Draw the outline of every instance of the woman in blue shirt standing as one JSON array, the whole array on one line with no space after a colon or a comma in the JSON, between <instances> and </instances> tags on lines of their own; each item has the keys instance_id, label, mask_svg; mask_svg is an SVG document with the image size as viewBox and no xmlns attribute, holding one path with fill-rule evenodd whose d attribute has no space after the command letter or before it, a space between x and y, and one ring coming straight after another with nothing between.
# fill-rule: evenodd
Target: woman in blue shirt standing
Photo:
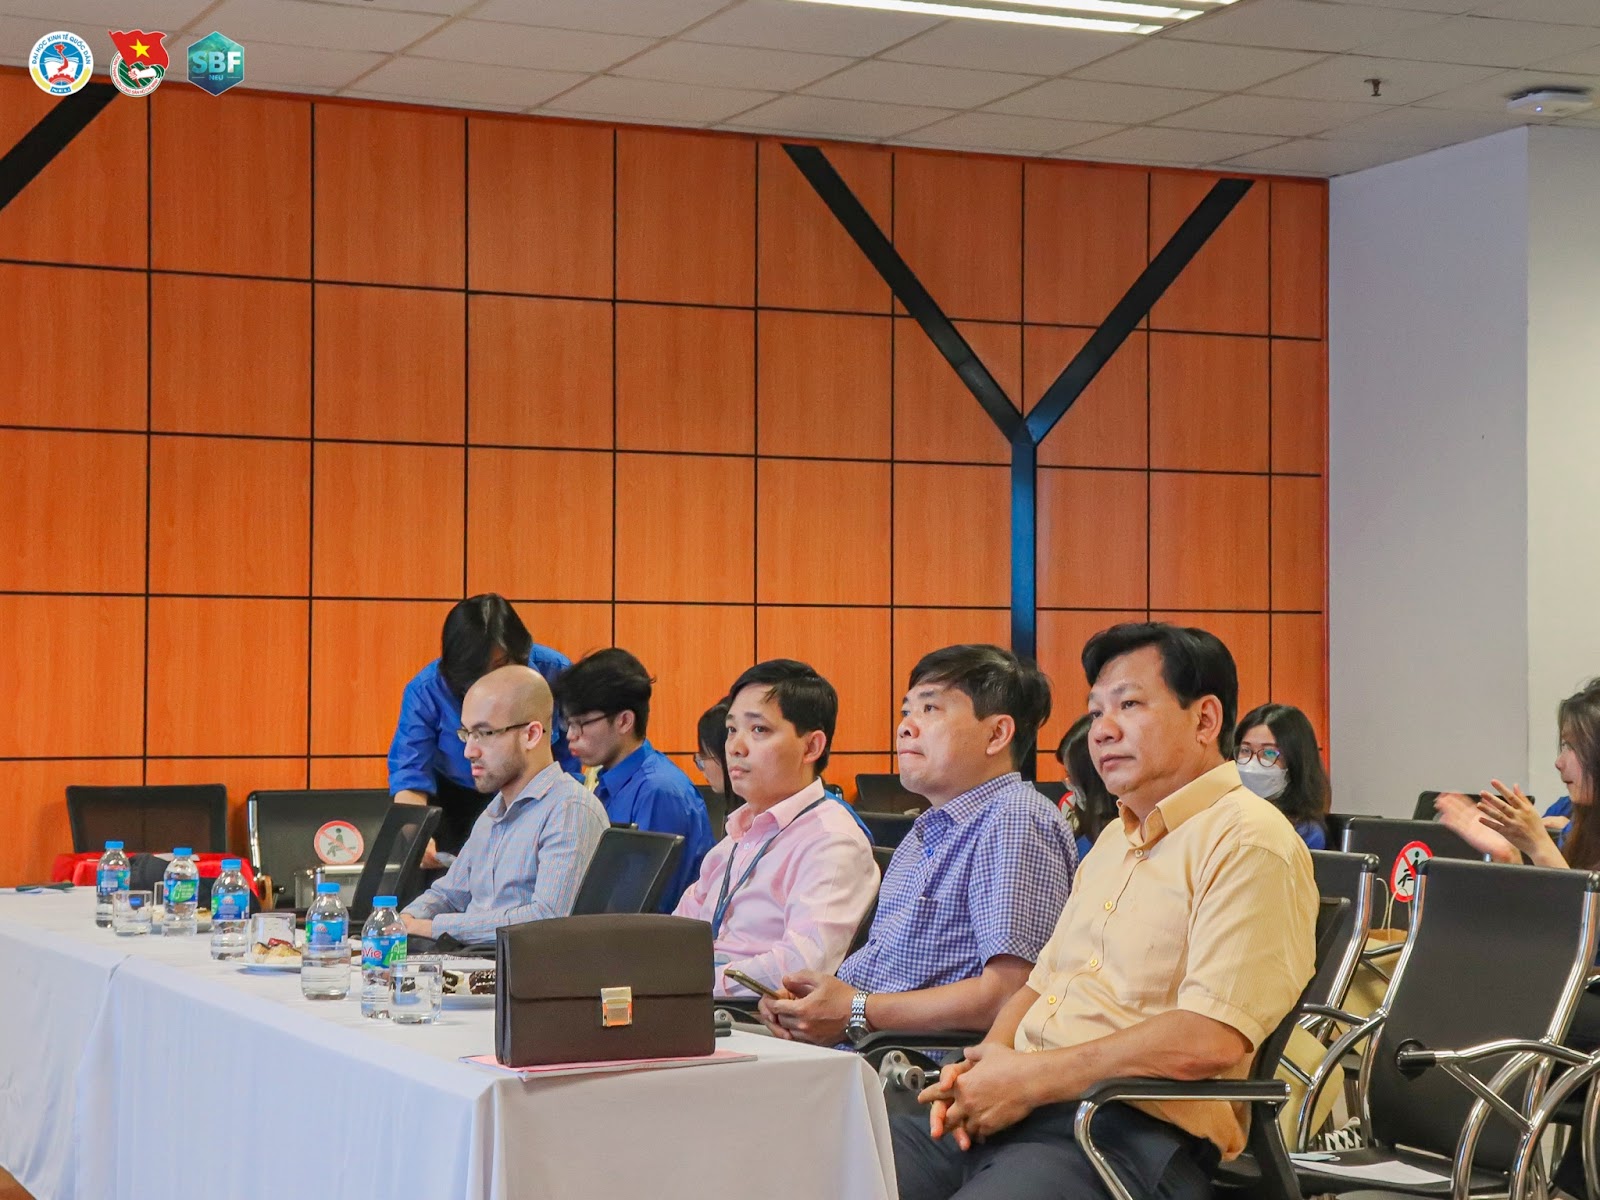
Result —
<instances>
[{"instance_id":1,"label":"woman in blue shirt standing","mask_svg":"<svg viewBox=\"0 0 1600 1200\"><path fill-rule=\"evenodd\" d=\"M1244 786L1281 809L1311 850L1327 849L1327 834L1324 818L1329 807L1330 785L1320 757L1314 730L1306 715L1294 706L1268 703L1248 712L1236 725L1236 760Z\"/></svg>"},{"instance_id":2,"label":"woman in blue shirt standing","mask_svg":"<svg viewBox=\"0 0 1600 1200\"><path fill-rule=\"evenodd\" d=\"M552 683L571 663L563 654L535 642L509 602L496 593L468 597L453 606L442 625L441 656L423 667L404 688L399 718L388 756L389 790L397 802L435 805L445 810L435 840L436 850L453 854L462 847L489 798L477 793L458 733L463 699L468 689L487 672L509 663L525 663ZM551 741L554 758L576 775L579 766L568 750L559 714L552 722ZM432 848L423 863L430 868L444 865Z\"/></svg>"}]
</instances>

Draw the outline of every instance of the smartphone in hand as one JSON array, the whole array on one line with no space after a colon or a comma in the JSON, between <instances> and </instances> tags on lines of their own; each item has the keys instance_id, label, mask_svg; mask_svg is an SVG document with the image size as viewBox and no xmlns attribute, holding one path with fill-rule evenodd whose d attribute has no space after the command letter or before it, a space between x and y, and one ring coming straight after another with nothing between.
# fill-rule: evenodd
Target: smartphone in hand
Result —
<instances>
[{"instance_id":1,"label":"smartphone in hand","mask_svg":"<svg viewBox=\"0 0 1600 1200\"><path fill-rule=\"evenodd\" d=\"M723 974L727 980L740 985L764 997L776 999L781 998L779 992L733 967L724 967Z\"/></svg>"}]
</instances>

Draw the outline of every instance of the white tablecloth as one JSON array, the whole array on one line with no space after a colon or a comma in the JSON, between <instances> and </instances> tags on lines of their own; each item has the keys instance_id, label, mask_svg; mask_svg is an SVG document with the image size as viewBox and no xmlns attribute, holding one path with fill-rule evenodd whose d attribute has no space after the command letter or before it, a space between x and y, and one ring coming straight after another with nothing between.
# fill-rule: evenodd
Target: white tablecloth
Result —
<instances>
[{"instance_id":1,"label":"white tablecloth","mask_svg":"<svg viewBox=\"0 0 1600 1200\"><path fill-rule=\"evenodd\" d=\"M525 1083L457 1060L493 1051L493 1009L448 1010L438 1026L405 1028L361 1019L357 1000L313 1002L300 997L298 974L256 974L209 960L206 939L117 938L92 926L88 893L65 896L0 894L0 969L7 995L23 997L19 1021L0 1014L0 1163L40 1200L139 1200L154 1196L223 1194L243 1200L282 1200L283 1195L492 1200L544 1197L703 1197L724 1188L773 1196L885 1200L895 1194L886 1120L875 1076L854 1056L742 1034L718 1044L759 1056L754 1063Z\"/></svg>"}]
</instances>

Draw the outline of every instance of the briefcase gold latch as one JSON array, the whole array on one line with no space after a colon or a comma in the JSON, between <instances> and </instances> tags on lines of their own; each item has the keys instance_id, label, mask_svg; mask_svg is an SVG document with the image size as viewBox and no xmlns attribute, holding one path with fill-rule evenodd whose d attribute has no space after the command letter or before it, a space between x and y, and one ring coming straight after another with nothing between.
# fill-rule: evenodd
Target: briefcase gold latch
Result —
<instances>
[{"instance_id":1,"label":"briefcase gold latch","mask_svg":"<svg viewBox=\"0 0 1600 1200\"><path fill-rule=\"evenodd\" d=\"M607 1028L631 1025L633 1020L633 1000L631 986L602 988L600 994L602 1013L602 1026Z\"/></svg>"}]
</instances>

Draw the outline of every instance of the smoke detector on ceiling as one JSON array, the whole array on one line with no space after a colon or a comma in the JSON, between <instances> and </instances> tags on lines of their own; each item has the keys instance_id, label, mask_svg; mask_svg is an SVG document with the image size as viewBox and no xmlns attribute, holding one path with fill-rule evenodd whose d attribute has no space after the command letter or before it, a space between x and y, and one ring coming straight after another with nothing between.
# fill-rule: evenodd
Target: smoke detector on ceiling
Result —
<instances>
[{"instance_id":1,"label":"smoke detector on ceiling","mask_svg":"<svg viewBox=\"0 0 1600 1200\"><path fill-rule=\"evenodd\" d=\"M1507 110L1516 115L1550 118L1563 118L1587 111L1595 106L1589 89L1581 87L1547 86L1518 92L1508 98Z\"/></svg>"}]
</instances>

